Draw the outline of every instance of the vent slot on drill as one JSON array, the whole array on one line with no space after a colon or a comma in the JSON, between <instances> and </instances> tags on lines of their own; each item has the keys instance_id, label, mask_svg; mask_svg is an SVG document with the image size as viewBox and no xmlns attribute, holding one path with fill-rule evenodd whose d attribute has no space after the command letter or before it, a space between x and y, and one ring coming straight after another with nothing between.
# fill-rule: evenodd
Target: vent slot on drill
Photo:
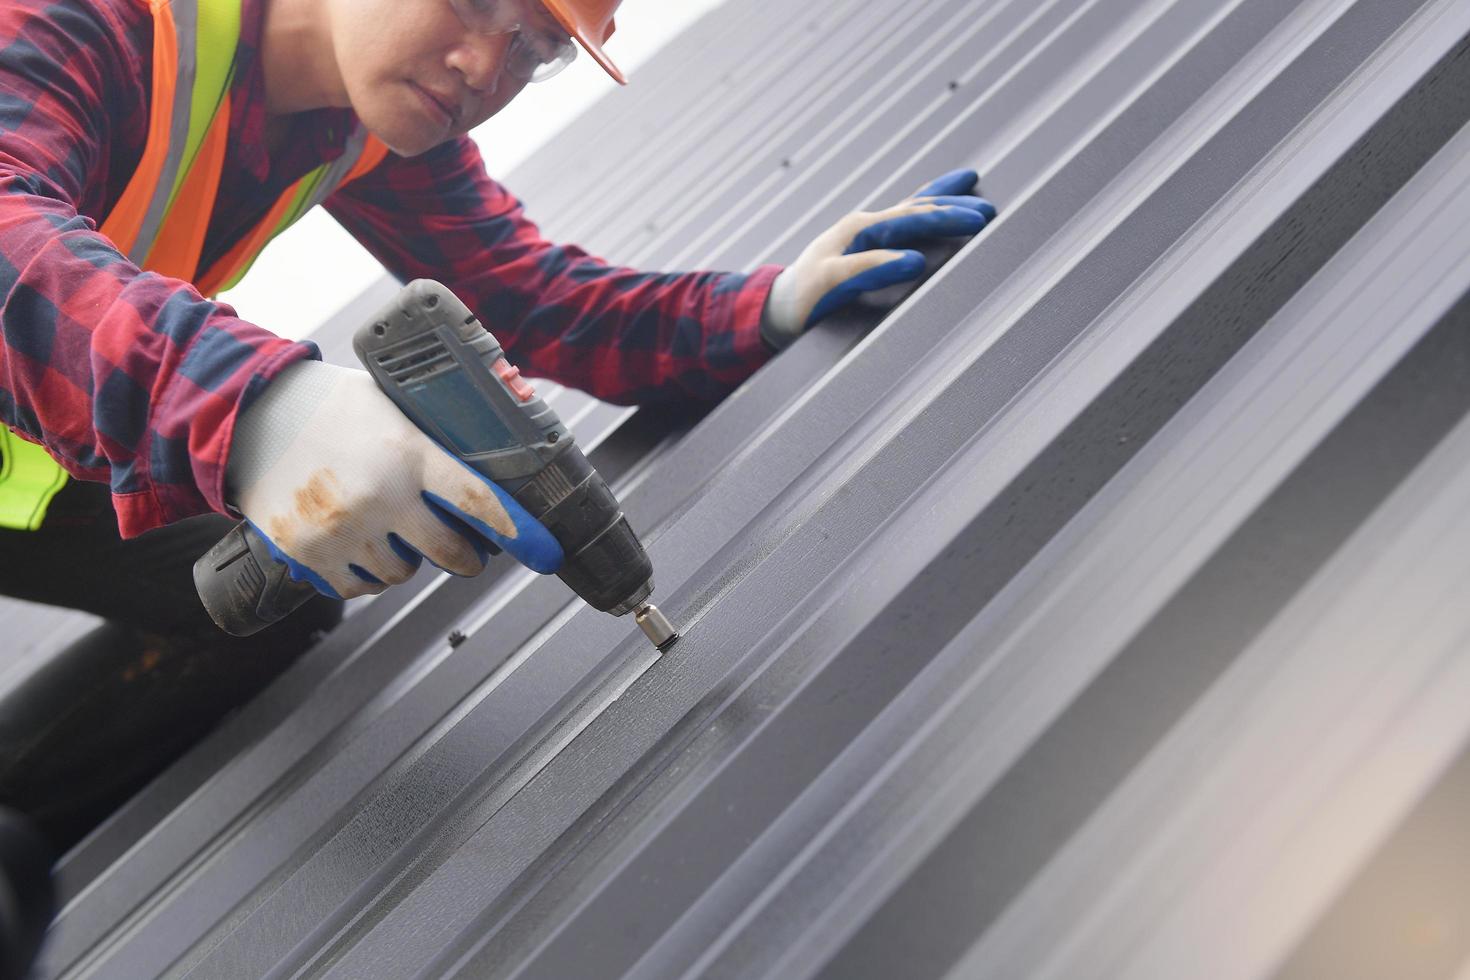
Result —
<instances>
[{"instance_id":1,"label":"vent slot on drill","mask_svg":"<svg viewBox=\"0 0 1470 980\"><path fill-rule=\"evenodd\" d=\"M373 356L376 362L393 382L400 384L422 381L455 367L454 360L442 341L436 337L430 336L410 346L399 346L389 351L378 352Z\"/></svg>"},{"instance_id":2,"label":"vent slot on drill","mask_svg":"<svg viewBox=\"0 0 1470 980\"><path fill-rule=\"evenodd\" d=\"M560 503L572 494L575 488L561 468L555 465L548 465L534 478L535 490L540 494L543 506L548 509Z\"/></svg>"}]
</instances>

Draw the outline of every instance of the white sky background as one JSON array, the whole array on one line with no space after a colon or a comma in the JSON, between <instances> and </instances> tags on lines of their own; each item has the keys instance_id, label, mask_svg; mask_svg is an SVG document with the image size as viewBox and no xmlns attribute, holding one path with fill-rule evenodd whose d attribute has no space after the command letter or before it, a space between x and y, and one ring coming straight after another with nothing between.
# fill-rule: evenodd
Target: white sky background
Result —
<instances>
[{"instance_id":1,"label":"white sky background","mask_svg":"<svg viewBox=\"0 0 1470 980\"><path fill-rule=\"evenodd\" d=\"M275 240L259 258L244 282L219 297L237 308L239 315L285 337L304 337L382 274L381 266L319 207ZM616 84L584 52L566 71L544 84L528 86L513 103L471 134L483 149L492 176L504 176ZM678 33L724 0L625 0L617 15L617 31L607 47L608 53L629 78L630 85L638 85L637 68Z\"/></svg>"}]
</instances>

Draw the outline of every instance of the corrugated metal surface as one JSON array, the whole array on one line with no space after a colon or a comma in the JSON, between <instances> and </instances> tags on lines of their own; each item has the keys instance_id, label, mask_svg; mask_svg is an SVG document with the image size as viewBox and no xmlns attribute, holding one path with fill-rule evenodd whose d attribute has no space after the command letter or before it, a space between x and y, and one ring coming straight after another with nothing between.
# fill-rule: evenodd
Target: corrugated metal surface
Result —
<instances>
[{"instance_id":1,"label":"corrugated metal surface","mask_svg":"<svg viewBox=\"0 0 1470 980\"><path fill-rule=\"evenodd\" d=\"M570 603L562 585L508 569L473 583L429 577L368 607L278 686L67 859L65 907L44 960L46 976L906 977L1456 977L1470 959L1470 754L1470 602L1470 128L1470 7L1461 0L1103 0L778 3L730 0L510 181L552 232L638 265L735 267L786 258L843 211L899 198L939 171L973 164L1003 216L880 324L860 310L804 339L688 432L584 402L573 425L596 449L656 561L660 603L687 635L661 659L630 626Z\"/></svg>"}]
</instances>

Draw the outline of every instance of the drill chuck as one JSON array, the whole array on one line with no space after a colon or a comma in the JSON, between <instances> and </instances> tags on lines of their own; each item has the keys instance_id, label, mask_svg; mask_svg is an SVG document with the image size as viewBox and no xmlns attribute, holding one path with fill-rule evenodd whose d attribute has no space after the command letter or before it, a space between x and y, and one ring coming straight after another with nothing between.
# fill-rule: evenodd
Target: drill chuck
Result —
<instances>
[{"instance_id":1,"label":"drill chuck","mask_svg":"<svg viewBox=\"0 0 1470 980\"><path fill-rule=\"evenodd\" d=\"M653 593L652 564L605 482L576 445L567 445L552 461L513 494L519 504L544 524L562 546L565 557L558 575L563 582L594 608L620 616L636 610Z\"/></svg>"}]
</instances>

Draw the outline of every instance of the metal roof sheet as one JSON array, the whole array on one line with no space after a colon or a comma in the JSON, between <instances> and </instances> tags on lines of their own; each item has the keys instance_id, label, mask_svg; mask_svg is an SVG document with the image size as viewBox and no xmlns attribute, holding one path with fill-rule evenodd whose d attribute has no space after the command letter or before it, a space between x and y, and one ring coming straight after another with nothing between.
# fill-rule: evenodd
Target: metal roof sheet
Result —
<instances>
[{"instance_id":1,"label":"metal roof sheet","mask_svg":"<svg viewBox=\"0 0 1470 980\"><path fill-rule=\"evenodd\" d=\"M1456 0L1104 0L779 3L729 0L509 180L553 234L639 264L738 267L785 258L844 211L902 197L938 171L973 164L1002 216L885 318L857 308L804 338L703 419L691 423L614 410L563 392L558 406L606 469L655 560L659 601L686 636L661 657L626 623L581 607L559 583L503 566L478 581L425 574L360 611L295 670L66 859L64 909L45 955L45 976L907 977L1012 976L1455 976L1468 961L1466 793L1470 530L1470 6Z\"/></svg>"}]
</instances>

